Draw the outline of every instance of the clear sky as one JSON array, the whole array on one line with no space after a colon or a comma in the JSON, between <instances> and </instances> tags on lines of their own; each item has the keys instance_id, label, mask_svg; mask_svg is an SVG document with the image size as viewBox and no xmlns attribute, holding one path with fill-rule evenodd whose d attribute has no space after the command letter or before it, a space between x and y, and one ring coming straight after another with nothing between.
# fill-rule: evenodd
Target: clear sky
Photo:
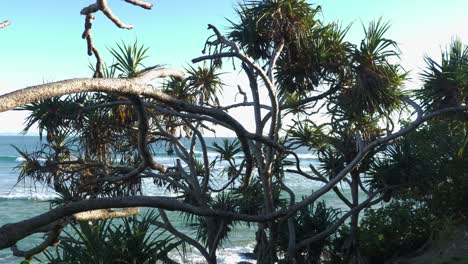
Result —
<instances>
[{"instance_id":1,"label":"clear sky","mask_svg":"<svg viewBox=\"0 0 468 264\"><path fill-rule=\"evenodd\" d=\"M95 1L23 0L25 1L0 1L0 21L9 20L13 23L0 31L0 94L39 83L78 77L90 77L89 62L94 62L94 58L86 56L86 42L81 39L85 18L79 14L81 8ZM236 19L233 8L237 2L232 0L153 0L154 8L148 11L128 4L120 0L108 0L109 4L115 14L125 22L134 25L134 29L130 30L119 29L100 13L96 14L96 19L93 25L93 36L95 44L105 59L110 58L106 48L121 40L132 41L136 38L150 48L148 64L165 64L182 69L193 58L200 55L205 39L211 33L206 30L207 23L212 23L225 31L229 25L225 18ZM412 70L412 80L407 86L417 86L417 74L424 65L422 60L424 53L437 57L441 48L447 44L454 35L459 37L468 44L468 0L462 0L333 0L316 0L311 2L322 6L323 10L321 17L326 21L339 21L344 24L353 23L347 39L358 44L362 36L361 22L366 24L372 20L381 17L393 24L387 36L394 39L399 43L402 53L402 64L408 70ZM19 132L23 126L24 113L9 112L0 114L0 132ZM234 82L236 76L225 76ZM234 95L228 91L224 97Z\"/></svg>"}]
</instances>

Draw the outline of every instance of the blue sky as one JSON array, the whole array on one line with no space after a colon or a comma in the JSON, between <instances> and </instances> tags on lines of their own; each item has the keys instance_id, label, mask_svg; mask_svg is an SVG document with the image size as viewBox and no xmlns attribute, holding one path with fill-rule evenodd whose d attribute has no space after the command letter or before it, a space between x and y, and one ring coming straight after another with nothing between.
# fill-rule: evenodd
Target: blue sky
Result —
<instances>
[{"instance_id":1,"label":"blue sky","mask_svg":"<svg viewBox=\"0 0 468 264\"><path fill-rule=\"evenodd\" d=\"M91 73L87 65L95 59L86 55L86 42L80 38L83 30L84 18L79 13L82 8L94 1L24 0L26 1L0 1L0 21L9 20L13 23L0 31L0 93L2 93L45 82L78 77L89 77ZM110 7L124 22L135 25L133 30L125 30L117 28L99 12L93 25L93 35L95 44L105 59L110 57L106 49L119 41L132 41L136 38L150 48L149 64L165 64L182 69L194 57L200 55L205 39L211 33L205 29L209 22L224 30L230 25L225 18L235 19L234 7L238 1L226 0L163 0L155 1L153 10L145 10L128 4L120 0L108 0ZM312 2L321 5L323 10L321 17L326 21L339 21L344 24L353 23L347 39L357 44L362 36L361 22L366 24L371 20L382 17L393 25L387 35L398 42L403 53L402 64L408 70L412 70L413 81L407 86L417 86L417 72L424 66L422 58L426 54L438 57L441 47L446 45L454 35L468 43L468 0L449 0L445 1L427 0L317 0ZM16 112L0 113L0 131L16 132L21 130L24 114Z\"/></svg>"}]
</instances>

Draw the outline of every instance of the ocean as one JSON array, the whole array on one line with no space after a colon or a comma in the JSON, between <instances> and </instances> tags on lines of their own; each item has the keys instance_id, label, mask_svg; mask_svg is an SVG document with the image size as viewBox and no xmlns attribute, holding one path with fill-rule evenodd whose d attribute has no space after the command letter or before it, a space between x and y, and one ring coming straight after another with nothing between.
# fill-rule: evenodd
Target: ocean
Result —
<instances>
[{"instance_id":1,"label":"ocean","mask_svg":"<svg viewBox=\"0 0 468 264\"><path fill-rule=\"evenodd\" d=\"M15 146L22 150L32 151L42 143L38 136L0 136L0 226L9 223L21 221L45 212L49 209L49 200L56 197L53 191L47 187L38 185L34 186L28 182L17 182L19 172L16 168L23 160L13 147ZM229 240L219 252L219 263L234 264L246 260L241 253L251 253L254 246L254 236L255 230L246 226L237 226L230 236ZM297 201L301 197L309 194L315 189L323 185L296 175L286 174L285 183L295 192ZM301 160L301 166L304 171L310 171L308 164L316 164L317 160L313 153L305 149L299 149L298 154ZM175 195L155 186L150 180L143 182L143 195ZM167 155L160 145L153 148L155 157L158 162L169 165L174 165L174 157ZM14 257L9 249L0 250L0 264L18 264L22 259ZM176 214L171 214L174 226L184 233L191 234L195 231ZM41 236L37 235L25 239L18 244L19 248L27 249L41 242ZM322 197L328 205L340 208L345 208L344 204L331 192ZM198 255L196 251L192 250L184 262L203 263L203 259ZM222 186L227 180L227 176L213 179L213 185ZM209 147L215 142L220 142L223 138L207 138L206 142ZM222 163L213 169L219 172L224 168ZM216 158L216 153L209 152L209 159ZM349 196L349 190L344 188L345 195Z\"/></svg>"}]
</instances>

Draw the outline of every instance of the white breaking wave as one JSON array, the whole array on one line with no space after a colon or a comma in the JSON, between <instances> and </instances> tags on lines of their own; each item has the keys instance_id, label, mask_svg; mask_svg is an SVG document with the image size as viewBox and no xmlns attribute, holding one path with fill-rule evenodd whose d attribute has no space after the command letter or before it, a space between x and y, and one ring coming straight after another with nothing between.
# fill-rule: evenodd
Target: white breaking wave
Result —
<instances>
[{"instance_id":1,"label":"white breaking wave","mask_svg":"<svg viewBox=\"0 0 468 264\"><path fill-rule=\"evenodd\" d=\"M240 262L245 261L249 263L256 264L256 260L253 260L245 257L243 254L249 253L253 253L254 244L249 244L244 247L237 246L220 249L217 254L218 263L223 264L236 264ZM200 255L197 250L192 248L190 252L185 256L184 260L180 255L174 254L171 257L175 260L180 263L192 264L196 264L207 263L203 256Z\"/></svg>"},{"instance_id":2,"label":"white breaking wave","mask_svg":"<svg viewBox=\"0 0 468 264\"><path fill-rule=\"evenodd\" d=\"M317 155L312 153L298 153L297 155L299 159L317 159Z\"/></svg>"},{"instance_id":3,"label":"white breaking wave","mask_svg":"<svg viewBox=\"0 0 468 264\"><path fill-rule=\"evenodd\" d=\"M4 194L0 194L0 199L29 200L33 200L46 201L54 199L58 197L58 195L54 193L40 193L18 192L14 192L12 193Z\"/></svg>"},{"instance_id":4,"label":"white breaking wave","mask_svg":"<svg viewBox=\"0 0 468 264\"><path fill-rule=\"evenodd\" d=\"M20 156L21 157L16 157L15 162L19 163L27 161L26 160L24 157ZM38 158L37 160L41 162L45 162L47 160L43 158Z\"/></svg>"},{"instance_id":5,"label":"white breaking wave","mask_svg":"<svg viewBox=\"0 0 468 264\"><path fill-rule=\"evenodd\" d=\"M15 162L19 162L17 163L22 162L26 161L26 159L22 157L17 157L15 160Z\"/></svg>"}]
</instances>

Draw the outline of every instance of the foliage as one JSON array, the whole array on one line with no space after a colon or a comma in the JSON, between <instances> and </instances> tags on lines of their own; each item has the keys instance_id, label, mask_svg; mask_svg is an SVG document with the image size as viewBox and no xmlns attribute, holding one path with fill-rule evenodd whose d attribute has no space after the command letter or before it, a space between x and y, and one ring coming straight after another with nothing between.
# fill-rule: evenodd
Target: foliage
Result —
<instances>
[{"instance_id":1,"label":"foliage","mask_svg":"<svg viewBox=\"0 0 468 264\"><path fill-rule=\"evenodd\" d=\"M227 217L206 218L204 217L195 217L190 214L185 214L187 220L190 226L196 228L196 239L204 245L208 246L216 239L219 244L217 245L222 246L227 239L228 241L228 235L236 224L239 224L238 221L234 221ZM236 195L228 193L221 193L209 202L211 208L231 212L236 212L238 209L238 204L236 200L237 199ZM210 230L214 230L217 232L215 234L211 233Z\"/></svg>"},{"instance_id":2,"label":"foliage","mask_svg":"<svg viewBox=\"0 0 468 264\"><path fill-rule=\"evenodd\" d=\"M115 45L118 47L109 49L114 59L118 62L110 66L115 69L121 73L117 77L129 78L133 78L137 76L142 72L141 67L145 68L143 64L143 60L149 56L146 55L148 48L143 45L139 46L137 40L132 44L126 44L125 42Z\"/></svg>"},{"instance_id":3,"label":"foliage","mask_svg":"<svg viewBox=\"0 0 468 264\"><path fill-rule=\"evenodd\" d=\"M94 222L79 222L73 225L71 231L66 232L66 236L54 251L50 250L44 253L48 263L94 263L98 264L111 263L130 263L134 264L155 263L176 263L168 254L182 245L182 242L169 235L163 230L153 225L152 222L157 221L159 216L150 211L146 215L140 218L135 216L118 220L109 220Z\"/></svg>"},{"instance_id":4,"label":"foliage","mask_svg":"<svg viewBox=\"0 0 468 264\"><path fill-rule=\"evenodd\" d=\"M74 96L69 96L65 99L58 98L56 97L42 100L17 108L17 110L23 110L31 112L25 121L25 127L23 131L25 133L36 123L39 130L39 134L42 139L42 137L44 130L48 132L47 135L53 136L59 133L67 133L72 125L77 125L74 119L66 118L72 113L78 112L82 107L86 99L85 94L78 94Z\"/></svg>"},{"instance_id":5,"label":"foliage","mask_svg":"<svg viewBox=\"0 0 468 264\"><path fill-rule=\"evenodd\" d=\"M327 207L324 201L322 201L316 204L312 204L299 210L294 220L294 224L296 237L296 242L299 242L318 234L323 231L327 230L337 219L340 213L338 210L331 207ZM300 263L320 263L322 252L329 246L331 241L329 237L325 238L311 243L296 252L298 261ZM282 252L287 253L289 238L288 224L286 221L281 224L281 230L278 244Z\"/></svg>"},{"instance_id":6,"label":"foliage","mask_svg":"<svg viewBox=\"0 0 468 264\"><path fill-rule=\"evenodd\" d=\"M189 84L194 93L198 93L199 100L203 103L204 102L213 103L219 106L219 100L218 96L222 94L222 88L223 84L220 78L220 73L216 73L216 67L212 65L213 66L208 67L205 65L202 67L198 66L197 68L191 66L187 71L190 76L186 79L190 82Z\"/></svg>"},{"instance_id":7,"label":"foliage","mask_svg":"<svg viewBox=\"0 0 468 264\"><path fill-rule=\"evenodd\" d=\"M209 149L218 153L221 160L232 161L235 159L236 155L238 155L241 151L240 144L238 140L232 140L232 141L226 138L222 139L222 145L221 145L216 142L214 142L212 147Z\"/></svg>"},{"instance_id":8,"label":"foliage","mask_svg":"<svg viewBox=\"0 0 468 264\"><path fill-rule=\"evenodd\" d=\"M409 200L394 201L378 209L368 209L364 212L359 235L359 239L362 249L362 253L367 259L369 263L382 263L386 260L396 257L403 256L418 249L430 238L431 232L431 222L433 219L428 208Z\"/></svg>"},{"instance_id":9,"label":"foliage","mask_svg":"<svg viewBox=\"0 0 468 264\"><path fill-rule=\"evenodd\" d=\"M345 120L349 120L358 123L363 123L367 117L376 114L387 116L400 105L402 92L401 87L403 82L406 78L406 73L401 71L401 66L392 62L399 57L399 50L395 41L386 38L385 35L389 28L389 24L381 20L371 22L367 28L363 27L365 36L359 47L354 47L351 53L351 60L350 65L353 73L352 80L338 95L333 101L337 105L332 108L334 112Z\"/></svg>"},{"instance_id":10,"label":"foliage","mask_svg":"<svg viewBox=\"0 0 468 264\"><path fill-rule=\"evenodd\" d=\"M363 252L370 259L370 263L380 263L382 259L404 255L418 249L428 238L429 234L437 235L439 231L466 218L468 211L466 204L466 190L468 183L466 176L468 171L466 156L466 124L458 121L434 120L425 125L390 145L384 150L381 157L375 161L369 174L369 185L373 188L379 188L386 187L386 201L393 199L391 203L382 208L374 210L367 210L361 223L361 242L363 246ZM441 138L441 135L448 135Z\"/></svg>"},{"instance_id":11,"label":"foliage","mask_svg":"<svg viewBox=\"0 0 468 264\"><path fill-rule=\"evenodd\" d=\"M437 62L432 58L426 56L425 59L427 66L426 70L421 74L424 84L423 89L417 90L416 93L422 104L427 111L450 106L455 106L468 102L468 47L462 44L459 39L454 39L450 45L441 55L441 62Z\"/></svg>"},{"instance_id":12,"label":"foliage","mask_svg":"<svg viewBox=\"0 0 468 264\"><path fill-rule=\"evenodd\" d=\"M239 42L247 54L255 59L267 59L270 55L271 49L282 40L288 45L293 45L300 46L311 30L319 22L313 18L320 11L320 7L314 8L304 0L265 0L250 0L242 4L237 11L240 21L238 22L232 22L232 29L229 37L236 42Z\"/></svg>"},{"instance_id":13,"label":"foliage","mask_svg":"<svg viewBox=\"0 0 468 264\"><path fill-rule=\"evenodd\" d=\"M463 189L468 185L466 179L467 165L465 152L467 147L465 143L467 138L466 124L456 121L446 121L441 120L430 122L387 147L383 152L381 158L376 160L369 175L369 184L375 188L386 186L395 191L389 191L397 198L411 197L426 202L437 215L455 215L461 213L465 215L468 211L462 201L465 196ZM440 135L450 135L441 139Z\"/></svg>"}]
</instances>

